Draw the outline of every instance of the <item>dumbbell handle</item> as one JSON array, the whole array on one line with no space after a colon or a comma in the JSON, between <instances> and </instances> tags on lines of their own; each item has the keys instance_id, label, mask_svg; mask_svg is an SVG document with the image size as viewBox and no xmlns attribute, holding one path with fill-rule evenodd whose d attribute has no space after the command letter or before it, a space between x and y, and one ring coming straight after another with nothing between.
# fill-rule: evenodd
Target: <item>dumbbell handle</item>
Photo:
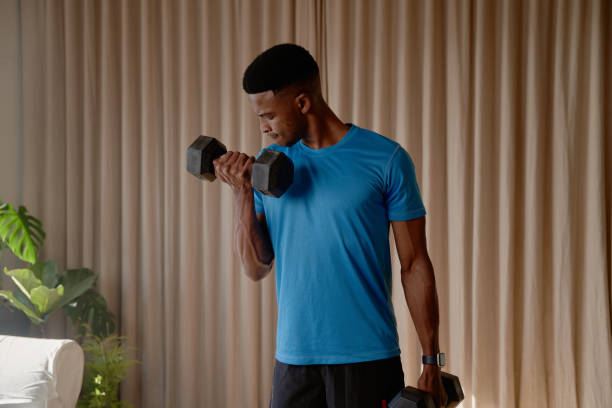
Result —
<instances>
[{"instance_id":1,"label":"dumbbell handle","mask_svg":"<svg viewBox=\"0 0 612 408\"><path fill-rule=\"evenodd\" d=\"M252 168L251 181L252 186L263 194L275 197L280 197L287 189L291 184L293 180L293 164L289 158L281 152L273 150L265 150L255 161ZM200 179L206 179L213 182L216 179L213 161L219 157L227 153L226 147L216 139L208 136L199 136L187 150L187 171Z\"/></svg>"}]
</instances>

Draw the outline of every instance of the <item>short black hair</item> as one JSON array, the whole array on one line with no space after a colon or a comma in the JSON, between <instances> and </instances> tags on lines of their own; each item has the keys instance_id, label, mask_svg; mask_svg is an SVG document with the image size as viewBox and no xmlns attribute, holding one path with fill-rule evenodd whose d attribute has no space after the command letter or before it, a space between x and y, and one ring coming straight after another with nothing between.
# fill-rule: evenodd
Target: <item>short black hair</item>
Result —
<instances>
[{"instance_id":1,"label":"short black hair","mask_svg":"<svg viewBox=\"0 0 612 408\"><path fill-rule=\"evenodd\" d=\"M319 68L316 62L310 53L302 47L296 44L284 43L272 47L257 56L245 70L243 78L243 88L246 93L253 94L271 90L275 93L290 85L299 83L317 78L319 74Z\"/></svg>"}]
</instances>

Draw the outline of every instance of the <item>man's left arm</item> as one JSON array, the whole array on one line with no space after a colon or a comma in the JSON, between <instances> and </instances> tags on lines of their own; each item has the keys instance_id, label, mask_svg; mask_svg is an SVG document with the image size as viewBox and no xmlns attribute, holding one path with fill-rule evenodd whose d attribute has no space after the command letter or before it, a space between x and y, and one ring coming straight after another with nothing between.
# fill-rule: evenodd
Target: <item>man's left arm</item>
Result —
<instances>
[{"instance_id":1,"label":"man's left arm","mask_svg":"<svg viewBox=\"0 0 612 408\"><path fill-rule=\"evenodd\" d=\"M415 326L424 355L433 355L439 352L438 330L439 322L439 311L434 272L427 250L425 228L425 216L416 219L407 221L391 221L397 250L401 266L401 280L407 304ZM417 383L418 388L431 393L437 406L445 406L447 397L442 386L440 368L434 365L424 365L423 372Z\"/></svg>"}]
</instances>

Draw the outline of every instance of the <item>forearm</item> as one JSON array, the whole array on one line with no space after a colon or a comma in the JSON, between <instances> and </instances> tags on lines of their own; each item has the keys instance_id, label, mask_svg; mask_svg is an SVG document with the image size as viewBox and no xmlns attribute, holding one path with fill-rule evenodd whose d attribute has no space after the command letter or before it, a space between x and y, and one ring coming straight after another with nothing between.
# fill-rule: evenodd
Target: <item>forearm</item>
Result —
<instances>
[{"instance_id":1,"label":"forearm","mask_svg":"<svg viewBox=\"0 0 612 408\"><path fill-rule=\"evenodd\" d=\"M401 275L401 279L406 300L422 347L424 355L432 355L439 352L439 340L438 336L439 320L439 309L433 267L428 259L422 259L413 261L409 269L402 270Z\"/></svg>"},{"instance_id":2,"label":"forearm","mask_svg":"<svg viewBox=\"0 0 612 408\"><path fill-rule=\"evenodd\" d=\"M271 243L268 237L256 217L254 207L253 188L246 189L234 192L234 208L235 228L234 233L236 249L245 268L247 276L256 281L261 279L266 276L271 269L274 255Z\"/></svg>"}]
</instances>

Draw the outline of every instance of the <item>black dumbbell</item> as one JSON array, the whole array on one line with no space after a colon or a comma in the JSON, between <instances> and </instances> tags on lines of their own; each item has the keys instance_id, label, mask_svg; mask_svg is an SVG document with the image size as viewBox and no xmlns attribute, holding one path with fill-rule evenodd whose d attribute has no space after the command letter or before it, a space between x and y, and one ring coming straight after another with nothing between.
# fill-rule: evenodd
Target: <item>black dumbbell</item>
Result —
<instances>
[{"instance_id":1,"label":"black dumbbell","mask_svg":"<svg viewBox=\"0 0 612 408\"><path fill-rule=\"evenodd\" d=\"M416 388L408 386L398 393L391 401L388 405L388 408L436 408L431 394ZM464 398L462 388L458 377L445 372L441 372L443 386L448 396L446 407L451 408L456 407Z\"/></svg>"},{"instance_id":2,"label":"black dumbbell","mask_svg":"<svg viewBox=\"0 0 612 408\"><path fill-rule=\"evenodd\" d=\"M257 159L253 164L252 170L251 181L253 188L268 196L279 197L289 188L293 180L293 163L284 153L272 150L265 150ZM225 154L227 151L226 147L215 138L206 136L200 136L188 147L187 152L186 166L188 172L201 179L206 179L213 182L215 179L213 160Z\"/></svg>"}]
</instances>

